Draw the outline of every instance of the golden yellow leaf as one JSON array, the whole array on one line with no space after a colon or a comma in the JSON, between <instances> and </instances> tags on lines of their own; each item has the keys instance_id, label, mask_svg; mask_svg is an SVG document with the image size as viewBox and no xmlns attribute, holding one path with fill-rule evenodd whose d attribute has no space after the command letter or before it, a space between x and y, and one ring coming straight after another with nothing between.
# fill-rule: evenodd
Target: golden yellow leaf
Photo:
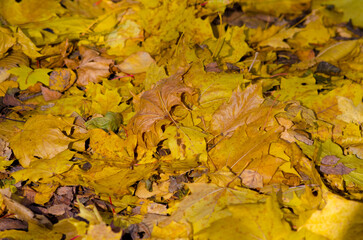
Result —
<instances>
[{"instance_id":1,"label":"golden yellow leaf","mask_svg":"<svg viewBox=\"0 0 363 240\"><path fill-rule=\"evenodd\" d=\"M186 127L180 126L179 128L174 126L168 126L161 137L162 140L164 140L163 145L165 148L170 150L171 154L163 157L160 160L168 164L170 169L186 169L190 168L195 167L200 163L205 163L207 159L206 143L205 138L207 135L202 132L200 128L194 127Z\"/></svg>"},{"instance_id":2,"label":"golden yellow leaf","mask_svg":"<svg viewBox=\"0 0 363 240\"><path fill-rule=\"evenodd\" d=\"M90 184L95 190L98 193L102 193L107 194L110 196L120 196L129 193L129 187L134 184L138 181L149 178L154 172L155 164L149 164L147 165L143 165L135 166L134 169L126 168L119 168L119 171L115 173L111 173L106 176L91 183Z\"/></svg>"},{"instance_id":3,"label":"golden yellow leaf","mask_svg":"<svg viewBox=\"0 0 363 240\"><path fill-rule=\"evenodd\" d=\"M274 48L283 49L290 49L290 47L284 40L292 38L295 34L301 31L301 29L295 28L282 28L278 33L267 39L265 39L257 44L260 46L269 46Z\"/></svg>"},{"instance_id":4,"label":"golden yellow leaf","mask_svg":"<svg viewBox=\"0 0 363 240\"><path fill-rule=\"evenodd\" d=\"M53 157L54 158L33 160L26 168L16 172L12 176L18 181L23 181L28 179L34 182L40 179L44 179L44 183L45 182L51 181L50 178L55 175L60 174L65 172L71 168L73 164L70 160L71 160L75 153L69 150L64 151L59 153Z\"/></svg>"},{"instance_id":5,"label":"golden yellow leaf","mask_svg":"<svg viewBox=\"0 0 363 240\"><path fill-rule=\"evenodd\" d=\"M89 226L86 237L83 239L90 240L118 240L120 239L122 235L122 231L117 233L113 232L110 226L108 226L104 223L100 223L96 225L93 224Z\"/></svg>"},{"instance_id":6,"label":"golden yellow leaf","mask_svg":"<svg viewBox=\"0 0 363 240\"><path fill-rule=\"evenodd\" d=\"M297 15L308 9L309 9L311 3L307 0L296 0L298 1L290 0L284 1L282 2L278 0L273 0L267 3L263 0L244 0L243 3L243 10L246 11L256 12L261 12L272 15L277 16L284 13L296 14Z\"/></svg>"},{"instance_id":7,"label":"golden yellow leaf","mask_svg":"<svg viewBox=\"0 0 363 240\"><path fill-rule=\"evenodd\" d=\"M102 129L93 129L89 131L90 137L90 146L92 149L94 154L93 157L96 158L103 158L116 161L121 164L130 165L134 159L134 152L133 152L136 147L136 135L131 135L125 140L121 138L112 131L108 133Z\"/></svg>"},{"instance_id":8,"label":"golden yellow leaf","mask_svg":"<svg viewBox=\"0 0 363 240\"><path fill-rule=\"evenodd\" d=\"M53 195L53 194L59 186L57 183L43 183L36 187L34 187L34 190L38 191L37 192L34 198L34 202L38 204L43 205L49 201Z\"/></svg>"},{"instance_id":9,"label":"golden yellow leaf","mask_svg":"<svg viewBox=\"0 0 363 240\"><path fill-rule=\"evenodd\" d=\"M8 29L1 27L0 30L0 37L1 41L0 50L0 57L2 58L4 54L5 53L7 52L9 48L13 46L15 42L15 40L12 36L10 31ZM0 78L1 79L0 82L5 79L2 78Z\"/></svg>"},{"instance_id":10,"label":"golden yellow leaf","mask_svg":"<svg viewBox=\"0 0 363 240\"><path fill-rule=\"evenodd\" d=\"M191 239L188 237L190 231L187 226L183 224L174 222L171 222L168 226L164 227L160 227L156 226L153 227L152 237L156 239L173 239L171 238L183 240Z\"/></svg>"},{"instance_id":11,"label":"golden yellow leaf","mask_svg":"<svg viewBox=\"0 0 363 240\"><path fill-rule=\"evenodd\" d=\"M0 97L4 97L6 92L9 88L14 88L18 87L18 83L13 81L4 81L0 83Z\"/></svg>"},{"instance_id":12,"label":"golden yellow leaf","mask_svg":"<svg viewBox=\"0 0 363 240\"><path fill-rule=\"evenodd\" d=\"M344 122L351 123L357 123L359 124L363 122L363 104L361 103L360 103L356 106L354 106L353 101L348 98L339 96L337 96L338 105L339 111L343 113L342 114L337 116L337 118L344 121Z\"/></svg>"},{"instance_id":13,"label":"golden yellow leaf","mask_svg":"<svg viewBox=\"0 0 363 240\"><path fill-rule=\"evenodd\" d=\"M61 14L65 12L65 9L62 8L60 4L57 0L52 0L48 1L41 5L40 6L36 0L27 0L15 3L10 0L5 0L0 3L1 14L7 22L13 25L23 24L30 22L37 22L47 20L57 14Z\"/></svg>"},{"instance_id":14,"label":"golden yellow leaf","mask_svg":"<svg viewBox=\"0 0 363 240\"><path fill-rule=\"evenodd\" d=\"M361 239L361 236L363 236L362 228L363 217L361 213L363 208L363 204L359 202L350 201L332 193L328 192L325 200L327 204L323 209L314 213L302 228L303 229L305 228L313 232L321 235L327 238L332 240L355 239Z\"/></svg>"},{"instance_id":15,"label":"golden yellow leaf","mask_svg":"<svg viewBox=\"0 0 363 240\"><path fill-rule=\"evenodd\" d=\"M11 138L10 143L15 155L19 160L23 167L28 167L32 161L45 158L50 159L57 155L59 153L67 149L70 143L74 141L63 133L62 130L69 133L75 118L56 117L51 115L36 115L30 118L25 124L23 129L18 134Z\"/></svg>"},{"instance_id":16,"label":"golden yellow leaf","mask_svg":"<svg viewBox=\"0 0 363 240\"><path fill-rule=\"evenodd\" d=\"M259 195L252 191L247 189L234 189L223 187L219 187L214 184L202 183L194 183L192 184L187 184L192 193L191 195L187 197L176 206L176 211L174 211L170 218L158 225L161 226L165 226L172 222L172 221L181 222L185 219L193 225L193 230L194 234L200 233L209 228L214 222L229 216L233 213L225 209L233 205L238 204L249 203L249 204L258 202L264 198L262 195Z\"/></svg>"},{"instance_id":17,"label":"golden yellow leaf","mask_svg":"<svg viewBox=\"0 0 363 240\"><path fill-rule=\"evenodd\" d=\"M311 21L307 24L305 28L304 28L296 34L295 35L293 39L287 41L291 44L290 45L302 47L309 47L313 44L323 44L328 42L333 33L331 30L324 26L322 19L320 17L315 20Z\"/></svg>"},{"instance_id":18,"label":"golden yellow leaf","mask_svg":"<svg viewBox=\"0 0 363 240\"><path fill-rule=\"evenodd\" d=\"M121 70L122 71L126 73L133 74L139 73L146 72L148 68L151 64L155 63L155 60L151 57L149 53L145 52L138 52L136 53L131 55L127 58L120 64L118 66Z\"/></svg>"},{"instance_id":19,"label":"golden yellow leaf","mask_svg":"<svg viewBox=\"0 0 363 240\"><path fill-rule=\"evenodd\" d=\"M126 20L119 24L119 26L113 31L106 35L105 40L105 44L108 48L107 53L112 55L123 56L127 56L131 53L141 50L140 47L136 46L136 43L140 41L144 39L144 35L143 30L140 24L130 19L126 19ZM134 46L132 48L128 49L129 45ZM133 45L134 41L136 42L135 45Z\"/></svg>"},{"instance_id":20,"label":"golden yellow leaf","mask_svg":"<svg viewBox=\"0 0 363 240\"><path fill-rule=\"evenodd\" d=\"M349 41L343 41L330 45L326 47L316 56L316 60L319 61L334 62L339 60L343 58L352 52L358 45L358 41L356 40L353 40Z\"/></svg>"},{"instance_id":21,"label":"golden yellow leaf","mask_svg":"<svg viewBox=\"0 0 363 240\"><path fill-rule=\"evenodd\" d=\"M91 102L91 105L90 114L98 113L104 115L108 112L112 112L119 113L126 109L128 106L125 104L120 104L122 97L118 91L118 89L109 89L99 84L88 83L86 91L87 91L87 98L89 98Z\"/></svg>"},{"instance_id":22,"label":"golden yellow leaf","mask_svg":"<svg viewBox=\"0 0 363 240\"><path fill-rule=\"evenodd\" d=\"M229 205L228 208L231 214L212 223L209 228L206 229L195 235L195 239L263 239L287 239L287 236L292 233L289 224L283 220L283 216L276 201L269 197L265 203L243 204Z\"/></svg>"}]
</instances>

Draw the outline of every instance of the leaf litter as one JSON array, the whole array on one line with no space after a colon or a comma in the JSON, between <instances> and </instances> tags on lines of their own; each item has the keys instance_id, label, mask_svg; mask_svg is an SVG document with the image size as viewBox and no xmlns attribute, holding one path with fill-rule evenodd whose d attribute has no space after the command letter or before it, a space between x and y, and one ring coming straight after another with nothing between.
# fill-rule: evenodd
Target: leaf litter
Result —
<instances>
[{"instance_id":1,"label":"leaf litter","mask_svg":"<svg viewBox=\"0 0 363 240\"><path fill-rule=\"evenodd\" d=\"M10 239L297 239L359 239L362 234L363 143L362 132L362 30L361 5L351 2L341 3L333 0L269 1L163 1L53 0L41 5L35 0L20 1L4 0L0 2L1 27L0 62L0 237Z\"/></svg>"}]
</instances>

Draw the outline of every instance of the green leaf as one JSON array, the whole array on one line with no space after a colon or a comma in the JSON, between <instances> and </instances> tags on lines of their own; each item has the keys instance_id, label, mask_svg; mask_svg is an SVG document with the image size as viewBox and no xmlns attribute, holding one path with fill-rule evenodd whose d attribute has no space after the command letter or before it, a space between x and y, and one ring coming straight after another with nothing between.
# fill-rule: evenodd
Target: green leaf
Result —
<instances>
[{"instance_id":1,"label":"green leaf","mask_svg":"<svg viewBox=\"0 0 363 240\"><path fill-rule=\"evenodd\" d=\"M52 71L51 69L36 69L34 70L24 65L19 66L21 67L15 67L8 70L8 72L17 76L18 76L17 82L18 80L20 90L25 90L29 87L34 85L38 82L40 82L47 86L49 86L49 77L48 73Z\"/></svg>"},{"instance_id":2,"label":"green leaf","mask_svg":"<svg viewBox=\"0 0 363 240\"><path fill-rule=\"evenodd\" d=\"M87 128L88 129L92 129L99 128L110 131L115 131L120 127L122 120L122 115L118 113L111 112L107 112L104 117L100 117L94 118L86 122L85 124Z\"/></svg>"},{"instance_id":3,"label":"green leaf","mask_svg":"<svg viewBox=\"0 0 363 240\"><path fill-rule=\"evenodd\" d=\"M305 154L311 158L316 160L316 165L321 165L321 160L325 157L330 156L334 156L340 159L339 160L336 165L340 163L346 167L354 170L347 174L343 174L343 179L348 183L354 183L358 185L363 186L363 170L362 159L357 158L356 156L351 154L349 155L344 155L341 147L337 144L328 139L327 141L323 142L318 142L313 145L308 145L299 141L298 144Z\"/></svg>"}]
</instances>

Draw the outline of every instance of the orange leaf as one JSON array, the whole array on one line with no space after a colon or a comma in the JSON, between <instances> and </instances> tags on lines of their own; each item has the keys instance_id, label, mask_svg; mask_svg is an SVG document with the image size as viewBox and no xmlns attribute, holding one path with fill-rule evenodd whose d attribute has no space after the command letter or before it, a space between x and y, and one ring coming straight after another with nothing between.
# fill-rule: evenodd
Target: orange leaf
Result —
<instances>
[{"instance_id":1,"label":"orange leaf","mask_svg":"<svg viewBox=\"0 0 363 240\"><path fill-rule=\"evenodd\" d=\"M255 120L261 116L260 112L258 108L264 100L261 95L261 89L262 89L260 84L256 84L250 86L243 91L239 87L233 92L229 102L222 105L220 107L214 114L211 123L211 131L215 134L220 134L227 135L231 133L241 126L249 123Z\"/></svg>"},{"instance_id":2,"label":"orange leaf","mask_svg":"<svg viewBox=\"0 0 363 240\"><path fill-rule=\"evenodd\" d=\"M140 136L146 132L150 132L157 135L155 128L157 123L163 120L167 120L172 121L176 124L170 112L172 108L179 105L184 106L182 99L182 95L186 93L189 94L193 94L194 90L183 83L182 80L181 74L179 73L158 82L155 87L150 90L146 91L141 94L140 98L136 98L135 103L135 107L138 112L136 114L131 120L129 126L135 134L139 134Z\"/></svg>"}]
</instances>

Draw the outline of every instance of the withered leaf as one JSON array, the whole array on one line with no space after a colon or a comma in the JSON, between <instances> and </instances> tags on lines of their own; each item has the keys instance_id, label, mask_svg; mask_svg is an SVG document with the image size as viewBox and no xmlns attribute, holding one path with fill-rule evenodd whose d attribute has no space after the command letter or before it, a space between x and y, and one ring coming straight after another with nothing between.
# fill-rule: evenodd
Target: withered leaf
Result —
<instances>
[{"instance_id":1,"label":"withered leaf","mask_svg":"<svg viewBox=\"0 0 363 240\"><path fill-rule=\"evenodd\" d=\"M349 174L351 172L355 170L350 168L349 168L344 165L345 164L339 163L335 166L333 166L327 165L329 166L321 165L320 167L320 171L326 174L330 174L339 175Z\"/></svg>"},{"instance_id":2,"label":"withered leaf","mask_svg":"<svg viewBox=\"0 0 363 240\"><path fill-rule=\"evenodd\" d=\"M338 156L332 155L328 155L324 157L323 157L321 161L322 164L327 165L332 165L336 164L339 160L341 158L336 157Z\"/></svg>"}]
</instances>

